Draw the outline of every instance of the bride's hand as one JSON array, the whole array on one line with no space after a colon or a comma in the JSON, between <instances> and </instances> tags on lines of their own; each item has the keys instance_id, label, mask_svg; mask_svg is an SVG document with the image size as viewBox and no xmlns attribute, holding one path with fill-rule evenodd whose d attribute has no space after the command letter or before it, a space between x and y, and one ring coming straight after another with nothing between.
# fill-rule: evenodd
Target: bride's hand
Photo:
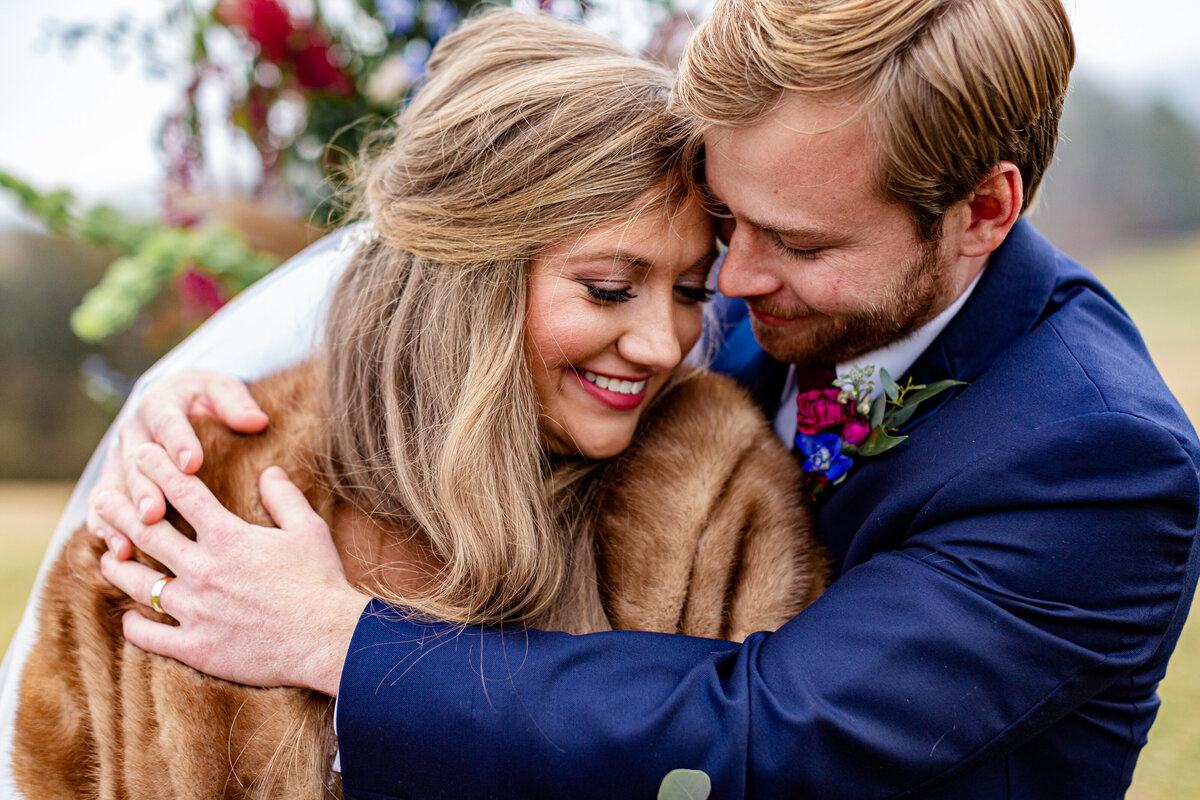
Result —
<instances>
[{"instance_id":1,"label":"bride's hand","mask_svg":"<svg viewBox=\"0 0 1200 800\"><path fill-rule=\"evenodd\" d=\"M282 470L274 466L263 473L260 483L263 504L280 528L265 528L247 523L224 508L198 478L182 473L160 446L140 447L134 461L143 473L164 491L166 498L198 532L193 542L164 521L145 525L125 494L110 491L97 498L98 513L105 523L127 532L137 548L158 560L176 576L160 588L160 609L180 622L177 627L153 620L137 611L128 611L122 622L127 640L146 650L168 656L216 677L257 686L302 686L336 696L345 655L360 613L370 598L348 584L327 527ZM142 604L151 605L151 592L163 574L133 560L119 561L110 550L100 560L104 578Z\"/></svg>"},{"instance_id":2,"label":"bride's hand","mask_svg":"<svg viewBox=\"0 0 1200 800\"><path fill-rule=\"evenodd\" d=\"M122 531L104 523L96 508L96 498L107 492L119 492L130 497L142 523L150 524L161 520L166 512L162 491L138 469L135 458L140 447L149 443L161 444L184 473L194 474L202 465L203 453L188 416L213 416L240 433L254 433L263 430L268 422L266 415L253 400L244 384L231 376L201 371L189 371L161 379L148 388L132 413L118 426L118 435L106 454L99 481L88 496L87 528L95 535L105 539L116 558L123 560L132 556L132 546Z\"/></svg>"}]
</instances>

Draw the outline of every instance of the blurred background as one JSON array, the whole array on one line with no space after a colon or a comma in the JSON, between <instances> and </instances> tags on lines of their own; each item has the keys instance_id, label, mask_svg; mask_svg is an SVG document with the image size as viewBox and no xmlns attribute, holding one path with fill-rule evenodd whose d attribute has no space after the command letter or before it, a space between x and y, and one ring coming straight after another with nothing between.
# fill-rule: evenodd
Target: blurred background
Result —
<instances>
[{"instance_id":1,"label":"blurred background","mask_svg":"<svg viewBox=\"0 0 1200 800\"><path fill-rule=\"evenodd\" d=\"M4 3L0 17L0 142L0 646L8 645L45 546L74 481L137 375L232 296L341 219L338 191L361 141L404 101L434 43L474 4L463 0L172 0L44 0L38 3ZM1200 321L1200 7L1195 0L1068 0L1080 55L1062 125L1063 140L1033 220L1055 243L1100 275L1139 324L1161 371L1193 420L1200 420ZM1132 800L1200 799L1200 624L1190 624L1161 692L1164 705L1135 775ZM636 50L671 64L708 0L522 0L566 16L580 17Z\"/></svg>"}]
</instances>

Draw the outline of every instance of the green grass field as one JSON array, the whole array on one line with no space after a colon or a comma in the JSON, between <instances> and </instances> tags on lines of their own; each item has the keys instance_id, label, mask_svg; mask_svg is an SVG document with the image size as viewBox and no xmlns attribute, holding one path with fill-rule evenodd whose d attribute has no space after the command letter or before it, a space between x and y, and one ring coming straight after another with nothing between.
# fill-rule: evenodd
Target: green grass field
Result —
<instances>
[{"instance_id":1,"label":"green grass field","mask_svg":"<svg viewBox=\"0 0 1200 800\"><path fill-rule=\"evenodd\" d=\"M44 550L72 489L70 484L0 482L0 564L0 640L5 648L18 624Z\"/></svg>"},{"instance_id":2,"label":"green grass field","mask_svg":"<svg viewBox=\"0 0 1200 800\"><path fill-rule=\"evenodd\" d=\"M1200 376L1196 354L1200 352L1200 237L1192 240L1143 251L1119 255L1093 266L1140 326L1161 371L1193 420L1200 420ZM1163 705L1146 749L1142 752L1129 800L1200 800L1200 611L1183 634L1168 675L1160 690ZM0 611L0 643L7 644L18 621L47 540L71 489L67 484L0 484Z\"/></svg>"}]
</instances>

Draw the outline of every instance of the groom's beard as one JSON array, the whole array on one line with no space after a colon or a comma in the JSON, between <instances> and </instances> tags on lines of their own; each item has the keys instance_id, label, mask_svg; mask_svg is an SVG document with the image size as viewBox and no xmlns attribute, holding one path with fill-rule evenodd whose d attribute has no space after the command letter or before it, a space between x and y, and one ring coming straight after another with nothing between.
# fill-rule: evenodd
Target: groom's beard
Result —
<instances>
[{"instance_id":1,"label":"groom's beard","mask_svg":"<svg viewBox=\"0 0 1200 800\"><path fill-rule=\"evenodd\" d=\"M774 328L752 319L752 327L759 344L772 356L783 363L833 365L850 362L854 359L911 334L939 313L953 301L950 276L952 260L941 256L939 241L923 245L914 259L887 288L882 299L871 307L859 311L834 315L817 314L798 329ZM791 316L796 310L782 311L776 316ZM761 306L764 312L772 315L772 308Z\"/></svg>"}]
</instances>

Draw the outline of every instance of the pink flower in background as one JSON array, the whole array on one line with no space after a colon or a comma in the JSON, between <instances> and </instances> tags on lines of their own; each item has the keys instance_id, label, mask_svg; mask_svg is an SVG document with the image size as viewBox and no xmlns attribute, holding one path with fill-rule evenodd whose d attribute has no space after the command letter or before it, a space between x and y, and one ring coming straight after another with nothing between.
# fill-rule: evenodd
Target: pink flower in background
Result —
<instances>
[{"instance_id":1,"label":"pink flower in background","mask_svg":"<svg viewBox=\"0 0 1200 800\"><path fill-rule=\"evenodd\" d=\"M263 56L270 61L281 61L289 54L288 40L295 27L286 9L274 0L219 0L214 12L216 18L224 24L239 27L246 31L248 37L259 45Z\"/></svg>"},{"instance_id":2,"label":"pink flower in background","mask_svg":"<svg viewBox=\"0 0 1200 800\"><path fill-rule=\"evenodd\" d=\"M198 270L194 267L189 267L183 272L178 282L178 288L185 311L189 313L207 317L223 306L226 301L222 298L220 289L215 279L211 276Z\"/></svg>"},{"instance_id":3,"label":"pink flower in background","mask_svg":"<svg viewBox=\"0 0 1200 800\"><path fill-rule=\"evenodd\" d=\"M334 63L332 46L315 31L307 30L308 42L304 47L293 54L297 81L304 87L344 96L352 93L355 87L349 76L338 66Z\"/></svg>"},{"instance_id":4,"label":"pink flower in background","mask_svg":"<svg viewBox=\"0 0 1200 800\"><path fill-rule=\"evenodd\" d=\"M276 0L221 0L215 10L216 18L224 24L242 28L249 39L257 44L264 59L283 67L291 67L299 84L305 88L341 95L351 94L354 89L352 80L339 65L334 57L332 38L327 30L304 21L293 20L286 9Z\"/></svg>"}]
</instances>

